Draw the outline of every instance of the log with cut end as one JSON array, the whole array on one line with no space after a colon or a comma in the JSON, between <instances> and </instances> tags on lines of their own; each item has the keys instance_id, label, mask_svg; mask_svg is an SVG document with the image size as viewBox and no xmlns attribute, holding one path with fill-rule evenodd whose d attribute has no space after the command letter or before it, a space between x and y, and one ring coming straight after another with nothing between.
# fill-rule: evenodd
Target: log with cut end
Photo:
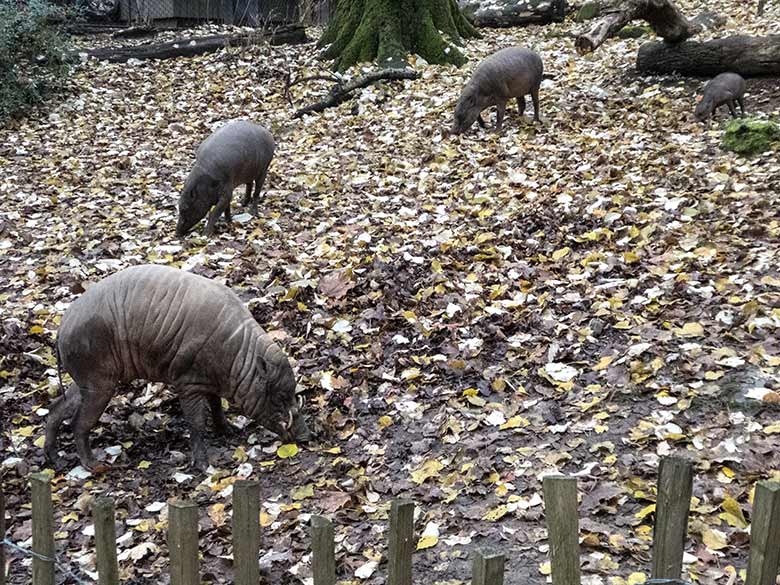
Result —
<instances>
[{"instance_id":1,"label":"log with cut end","mask_svg":"<svg viewBox=\"0 0 780 585\"><path fill-rule=\"evenodd\" d=\"M675 45L659 42L644 43L639 49L637 59L637 69L641 72L667 74L676 72L683 75L712 76L725 72L734 72L746 77L769 75L780 75L780 35L772 35L764 37L738 35L704 42L688 41Z\"/></svg>"},{"instance_id":2,"label":"log with cut end","mask_svg":"<svg viewBox=\"0 0 780 585\"><path fill-rule=\"evenodd\" d=\"M567 11L567 5L566 0L458 0L458 4L466 17L478 27L503 27L522 26L532 24L544 24L563 21Z\"/></svg>"},{"instance_id":3,"label":"log with cut end","mask_svg":"<svg viewBox=\"0 0 780 585\"><path fill-rule=\"evenodd\" d=\"M640 19L648 22L656 34L670 43L678 43L691 37L700 30L699 26L689 21L674 3L670 0L624 0L602 10L603 17L596 21L590 29L578 36L575 43L578 53L585 54L593 51L633 20Z\"/></svg>"},{"instance_id":4,"label":"log with cut end","mask_svg":"<svg viewBox=\"0 0 780 585\"><path fill-rule=\"evenodd\" d=\"M171 42L134 46L101 48L82 52L73 53L71 56L75 58L82 54L95 59L123 63L131 59L143 60L150 59L164 59L180 57L189 57L204 54L228 47L248 46L255 44L269 43L273 45L305 43L307 39L304 27L299 25L293 25L279 28L269 32L260 32L232 35L220 35L190 38Z\"/></svg>"}]
</instances>

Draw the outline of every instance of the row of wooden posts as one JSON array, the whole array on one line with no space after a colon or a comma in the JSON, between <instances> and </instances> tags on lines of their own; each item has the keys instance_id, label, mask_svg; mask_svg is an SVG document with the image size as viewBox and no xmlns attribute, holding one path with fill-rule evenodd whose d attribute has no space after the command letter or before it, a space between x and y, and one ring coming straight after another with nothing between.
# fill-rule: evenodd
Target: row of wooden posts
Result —
<instances>
[{"instance_id":1,"label":"row of wooden posts","mask_svg":"<svg viewBox=\"0 0 780 585\"><path fill-rule=\"evenodd\" d=\"M693 480L693 464L685 459L672 457L661 460L658 483L653 548L652 579L680 580ZM562 476L548 476L542 479L553 585L580 585L580 561L576 479ZM780 555L780 483L759 482L756 487L751 523L751 543L746 585L775 585ZM260 515L260 487L257 481L236 481L233 491L233 554L236 585L255 585L259 583ZM198 506L189 501L173 501L169 503L168 524L170 585L195 585L200 582L198 526ZM41 473L31 476L32 508L32 585L54 585L57 566L55 561L54 518L49 477ZM391 503L388 537L388 585L411 585L413 580L412 561L415 549L414 530L414 504L408 501L396 500ZM114 506L113 499L98 496L93 505L97 568L100 585L119 585ZM336 567L333 523L322 516L311 516L312 568L314 585L335 585ZM506 556L474 552L472 585L503 585ZM0 488L0 585L5 585L5 522L4 497Z\"/></svg>"}]
</instances>

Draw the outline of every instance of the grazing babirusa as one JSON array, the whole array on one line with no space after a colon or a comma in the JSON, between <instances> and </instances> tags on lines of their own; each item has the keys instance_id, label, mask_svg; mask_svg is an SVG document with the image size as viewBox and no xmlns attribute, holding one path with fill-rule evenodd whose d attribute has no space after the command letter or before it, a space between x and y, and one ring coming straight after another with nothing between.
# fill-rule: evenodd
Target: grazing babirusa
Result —
<instances>
[{"instance_id":1,"label":"grazing babirusa","mask_svg":"<svg viewBox=\"0 0 780 585\"><path fill-rule=\"evenodd\" d=\"M512 98L516 98L520 115L524 113L526 95L531 94L534 107L534 120L539 122L539 89L543 76L543 64L539 55L530 49L519 47L510 47L501 50L487 57L476 67L469 82L464 86L455 110L453 133L460 134L472 126L477 120L483 128L485 123L480 114L483 110L493 105L497 106L496 131L501 130L507 102Z\"/></svg>"},{"instance_id":2,"label":"grazing babirusa","mask_svg":"<svg viewBox=\"0 0 780 585\"><path fill-rule=\"evenodd\" d=\"M275 142L270 132L263 127L247 121L237 120L228 123L209 136L199 147L196 153L196 162L186 180L179 199L179 216L176 232L178 236L183 236L210 212L206 227L206 235L213 235L217 219L223 212L227 222L231 221L230 205L234 188L246 183L246 194L242 204L251 206L252 215L257 215L257 201L276 147ZM254 194L251 189L254 183Z\"/></svg>"},{"instance_id":3,"label":"grazing babirusa","mask_svg":"<svg viewBox=\"0 0 780 585\"><path fill-rule=\"evenodd\" d=\"M202 469L209 465L203 437L210 409L216 431L227 431L228 424L220 401L224 398L240 406L245 415L280 435L285 442L309 440L310 436L295 396L296 381L290 363L278 345L264 332L238 297L225 285L185 271L157 265L142 265L122 270L89 287L64 313L57 337L57 348L61 367L70 374L75 382L51 405L46 428L45 453L50 461L56 461L58 432L64 420L70 419L79 458L84 468L95 469L97 462L89 445L88 433L93 428L120 384L139 379L172 384L190 426L193 462Z\"/></svg>"},{"instance_id":4,"label":"grazing babirusa","mask_svg":"<svg viewBox=\"0 0 780 585\"><path fill-rule=\"evenodd\" d=\"M726 72L718 75L707 83L704 87L702 97L696 106L694 114L698 121L703 122L710 116L714 117L717 108L725 103L728 107L732 117L737 118L735 101L739 104L742 115L745 114L743 97L746 89L746 82L739 74Z\"/></svg>"}]
</instances>

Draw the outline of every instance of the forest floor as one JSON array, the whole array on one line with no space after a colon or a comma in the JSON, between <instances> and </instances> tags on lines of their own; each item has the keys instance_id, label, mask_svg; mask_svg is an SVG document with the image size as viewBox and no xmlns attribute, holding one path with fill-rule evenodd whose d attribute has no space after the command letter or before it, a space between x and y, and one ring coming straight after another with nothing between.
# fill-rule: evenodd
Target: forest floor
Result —
<instances>
[{"instance_id":1,"label":"forest floor","mask_svg":"<svg viewBox=\"0 0 780 585\"><path fill-rule=\"evenodd\" d=\"M201 505L200 535L204 583L229 583L231 486L238 477L262 481L263 583L310 583L308 516L323 512L336 522L339 579L347 583L383 583L387 509L393 497L411 498L418 505L417 533L426 535L415 558L416 582L453 585L469 581L471 553L478 547L508 555L507 585L544 582L549 571L540 478L549 473L576 475L579 482L584 583L641 583L649 573L655 484L660 456L682 455L695 461L696 477L685 560L687 577L702 583L729 583L746 564L752 488L758 479L780 478L780 342L780 158L777 151L746 160L719 149L727 113L706 127L691 118L702 79L639 76L632 71L639 40L611 40L589 57L576 56L572 35L579 27L569 19L564 24L490 31L466 46L470 64L460 69L416 63L421 79L370 88L350 103L297 121L290 114L326 91L327 85L294 89L294 107L284 97L285 78L317 71L315 46L234 48L198 58L118 65L90 62L77 67L65 99L0 131L0 318L0 472L9 507L9 539L25 547L31 542L28 473L45 468L41 447L47 407L59 391L52 348L61 313L85 286L125 266L150 262L186 268L232 286L294 361L309 420L320 438L291 457L278 457L275 436L251 426L227 441L212 439L213 474L204 475L189 468L187 431L172 393L157 385L136 383L115 397L92 437L98 456L115 465L108 473L91 476L79 467L69 432L62 433L64 465L53 473L58 551L75 573L95 576L89 497L105 491L117 500L121 574L126 584L167 583L166 500L191 497ZM231 118L248 118L270 128L279 141L258 219L234 206L234 222L206 240L201 227L183 240L175 236L177 197L200 140ZM444 137L458 94L477 60L513 43L539 50L549 75L541 90L542 124L511 109L501 134L475 128L460 137ZM765 17L756 20L753 3L707 2L728 17L727 26L711 35L776 33L780 4L769 0ZM746 107L752 116L780 116L780 79L749 80ZM29 559L11 551L10 583L29 583ZM705 6L688 1L683 10L692 15ZM233 423L247 422L231 408Z\"/></svg>"}]
</instances>

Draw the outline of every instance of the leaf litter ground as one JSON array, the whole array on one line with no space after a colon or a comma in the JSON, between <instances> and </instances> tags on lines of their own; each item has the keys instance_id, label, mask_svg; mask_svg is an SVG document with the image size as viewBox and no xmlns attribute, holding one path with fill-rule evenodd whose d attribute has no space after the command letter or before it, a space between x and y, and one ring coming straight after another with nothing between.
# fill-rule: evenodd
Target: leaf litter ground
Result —
<instances>
[{"instance_id":1,"label":"leaf litter ground","mask_svg":"<svg viewBox=\"0 0 780 585\"><path fill-rule=\"evenodd\" d=\"M778 260L780 165L776 151L749 160L719 150L724 117L707 128L690 119L700 80L637 76L631 71L639 40L611 41L586 59L575 56L570 23L488 32L467 47L471 62L461 70L420 64L422 79L371 88L351 103L296 122L283 95L285 72L304 74L317 68L313 46L232 49L198 58L126 65L91 62L78 67L68 97L51 109L0 130L1 191L0 236L2 318L0 467L10 512L9 538L25 546L31 541L28 472L45 468L40 447L47 406L58 391L52 346L61 313L89 283L130 264L154 262L183 267L231 285L293 359L319 441L293 452L231 410L231 420L243 430L225 440L212 438L213 473L204 477L187 467L187 432L173 395L157 385L135 384L120 391L92 436L98 455L116 466L106 475L90 476L79 468L68 432L62 439L67 464L53 474L58 549L74 571L95 575L89 498L105 491L117 500L121 573L128 584L167 580L167 499L189 497L201 504L200 533L204 582L231 581L229 533L232 482L247 476L262 481L263 582L310 583L307 516L323 512L337 523L339 580L383 583L387 509L392 497L409 497L418 504L416 574L427 582L452 585L469 581L470 553L478 547L508 554L507 584L543 582L549 570L540 477L555 471L579 477L583 575L586 583L641 583L649 570L658 457L677 453L697 462L685 571L702 582L728 582L745 563L754 481L780 477L778 402L780 291ZM234 208L235 222L209 241L198 232L181 241L174 234L177 195L199 142L221 123L239 116L268 125L279 141L259 219ZM511 113L501 135L475 129L460 138L442 138L458 94L476 60L510 43L539 49L553 79L543 82L541 126ZM761 118L778 114L778 80L749 81L746 107ZM757 22L750 7L723 6L729 32L766 34L778 7ZM28 560L12 553L10 583L28 582ZM325 85L294 89L297 107L325 93Z\"/></svg>"}]
</instances>

